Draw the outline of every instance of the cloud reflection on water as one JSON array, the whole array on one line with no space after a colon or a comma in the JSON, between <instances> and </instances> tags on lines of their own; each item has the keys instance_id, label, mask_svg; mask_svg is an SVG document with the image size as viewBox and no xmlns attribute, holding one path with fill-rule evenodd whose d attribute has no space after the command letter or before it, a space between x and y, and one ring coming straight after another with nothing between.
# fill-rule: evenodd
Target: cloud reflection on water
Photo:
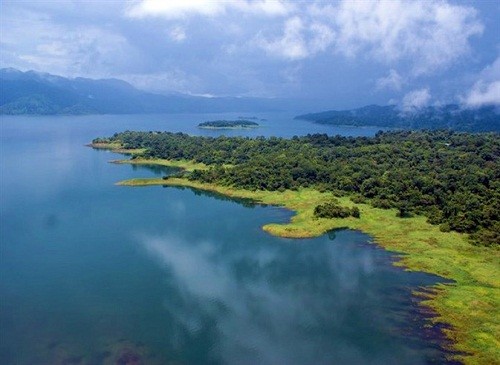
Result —
<instances>
[{"instance_id":1,"label":"cloud reflection on water","mask_svg":"<svg viewBox=\"0 0 500 365\"><path fill-rule=\"evenodd\" d=\"M326 363L401 364L401 354L393 358L394 353L407 352L405 357L412 364L424 363L408 348L390 348L390 333L395 325L385 311L389 308L384 302L387 298L381 289L385 284L388 293L396 283L387 282L387 275L376 249L359 248L355 243L334 244L326 239L315 242L311 250L300 244L263 245L256 242L241 249L241 240L235 237L232 246L209 240L194 242L175 235L158 237L140 236L141 245L168 271L169 282L176 292L177 299L166 298L165 305L187 337L179 341L179 346L185 346L189 338L209 333L209 356L216 362L246 364L285 364ZM401 316L404 309L392 305L393 317Z\"/></svg>"}]
</instances>

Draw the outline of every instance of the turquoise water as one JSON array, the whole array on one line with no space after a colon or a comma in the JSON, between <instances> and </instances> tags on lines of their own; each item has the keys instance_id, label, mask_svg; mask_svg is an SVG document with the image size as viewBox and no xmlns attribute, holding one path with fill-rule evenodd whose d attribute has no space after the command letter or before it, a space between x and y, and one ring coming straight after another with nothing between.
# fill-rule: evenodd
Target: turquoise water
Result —
<instances>
[{"instance_id":1,"label":"turquoise water","mask_svg":"<svg viewBox=\"0 0 500 365\"><path fill-rule=\"evenodd\" d=\"M340 231L314 239L294 240L273 237L260 230L263 223L288 221L291 214L283 209L230 200L193 190L157 187L137 188L118 187L113 184L122 179L166 174L168 170L106 163L121 156L104 151L96 151L84 146L91 139L127 129L184 131L205 134L195 126L201 121L223 118L219 116L185 116L124 116L48 117L3 117L1 123L0 364L418 364L443 363L445 356L432 332L423 331L424 320L418 313L411 290L434 283L439 279L426 274L405 272L391 265L393 255L371 244L368 236L356 231ZM266 114L269 133L289 135L318 132L324 127ZM372 135L376 130L329 130L333 133ZM229 131L244 135L254 131Z\"/></svg>"}]
</instances>

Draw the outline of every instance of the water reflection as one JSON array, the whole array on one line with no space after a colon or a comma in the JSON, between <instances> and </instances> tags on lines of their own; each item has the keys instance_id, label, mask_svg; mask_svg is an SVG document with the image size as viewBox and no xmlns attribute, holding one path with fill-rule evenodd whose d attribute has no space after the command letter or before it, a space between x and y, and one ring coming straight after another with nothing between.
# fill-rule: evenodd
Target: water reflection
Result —
<instances>
[{"instance_id":1,"label":"water reflection","mask_svg":"<svg viewBox=\"0 0 500 365\"><path fill-rule=\"evenodd\" d=\"M131 164L132 170L136 172L141 172L145 171L155 176L159 176L172 175L182 170L178 168L159 165L151 164Z\"/></svg>"},{"instance_id":2,"label":"water reflection","mask_svg":"<svg viewBox=\"0 0 500 365\"><path fill-rule=\"evenodd\" d=\"M245 240L235 238L230 246L214 241L188 241L179 236L141 237L140 242L150 256L165 269L172 295L165 299L165 307L176 320L175 330L178 350L205 347L203 358L214 363L241 364L335 364L411 364L428 363L429 357L421 349L417 335L404 340L397 336L406 320L411 287L424 279L417 274L399 273L399 280L388 263L386 253L364 243L367 237L358 232L337 232L338 240L318 239L296 244L262 245L256 242L242 250ZM304 245L313 245L304 250ZM188 357L187 362L195 360Z\"/></svg>"},{"instance_id":3,"label":"water reflection","mask_svg":"<svg viewBox=\"0 0 500 365\"><path fill-rule=\"evenodd\" d=\"M265 206L265 205L249 198L243 198L229 197L221 193L210 191L203 190L191 187L177 186L172 187L172 186L165 185L168 189L188 190L192 191L195 195L200 196L209 197L221 201L231 202L235 202L247 208L253 208L257 206Z\"/></svg>"}]
</instances>

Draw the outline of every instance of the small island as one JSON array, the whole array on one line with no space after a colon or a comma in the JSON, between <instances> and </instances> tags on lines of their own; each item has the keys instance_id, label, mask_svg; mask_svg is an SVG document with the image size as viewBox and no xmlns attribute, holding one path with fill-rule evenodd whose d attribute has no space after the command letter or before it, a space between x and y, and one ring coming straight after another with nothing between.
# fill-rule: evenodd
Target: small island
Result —
<instances>
[{"instance_id":1,"label":"small island","mask_svg":"<svg viewBox=\"0 0 500 365\"><path fill-rule=\"evenodd\" d=\"M222 120L218 120L216 121L209 121L200 123L197 127L204 129L243 129L258 128L259 124L255 122L247 120L236 120L232 121Z\"/></svg>"}]
</instances>

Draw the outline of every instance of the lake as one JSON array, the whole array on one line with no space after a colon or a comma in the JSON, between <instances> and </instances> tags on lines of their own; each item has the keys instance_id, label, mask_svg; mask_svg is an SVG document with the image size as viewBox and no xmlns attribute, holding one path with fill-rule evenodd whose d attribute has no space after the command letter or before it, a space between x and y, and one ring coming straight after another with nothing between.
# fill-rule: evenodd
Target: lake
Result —
<instances>
[{"instance_id":1,"label":"lake","mask_svg":"<svg viewBox=\"0 0 500 365\"><path fill-rule=\"evenodd\" d=\"M318 238L296 240L273 237L260 230L263 223L288 221L292 213L278 207L267 207L188 189L153 187L132 188L114 186L115 182L125 179L167 174L169 169L109 164L120 155L84 147L91 139L125 130L164 130L201 135L290 136L314 133L371 136L380 128L336 128L294 120L287 113L247 114L223 114L27 117L1 117L1 141L0 352L0 364L363 364L432 364L445 362L437 333L424 329L426 321L419 313L412 291L438 282L439 278L427 274L406 272L393 266L394 255L372 244L369 236L357 231L336 231ZM204 130L196 128L199 122L218 119L232 120L240 116L256 116L263 127L255 130Z\"/></svg>"}]
</instances>

